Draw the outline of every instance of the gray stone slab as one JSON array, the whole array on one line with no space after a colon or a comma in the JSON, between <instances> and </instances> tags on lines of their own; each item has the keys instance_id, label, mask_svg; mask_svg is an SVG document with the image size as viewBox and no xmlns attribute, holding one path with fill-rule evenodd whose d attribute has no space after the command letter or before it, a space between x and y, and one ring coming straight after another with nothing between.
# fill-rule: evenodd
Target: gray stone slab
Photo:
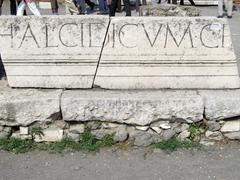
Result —
<instances>
[{"instance_id":1,"label":"gray stone slab","mask_svg":"<svg viewBox=\"0 0 240 180\"><path fill-rule=\"evenodd\" d=\"M31 89L25 90L14 90L5 88L0 90L0 125L17 126L21 125L22 126L26 126L35 122L41 122L39 123L46 122L56 120L56 118L60 118L60 97L62 93L62 90L43 90L45 91Z\"/></svg>"},{"instance_id":2,"label":"gray stone slab","mask_svg":"<svg viewBox=\"0 0 240 180\"><path fill-rule=\"evenodd\" d=\"M68 121L90 121L94 120L114 122L141 125L147 125L158 120L165 120L195 122L203 119L203 102L201 97L194 91L106 91L100 90L90 91L82 90L80 91L65 91L61 99L61 107L63 120Z\"/></svg>"},{"instance_id":3,"label":"gray stone slab","mask_svg":"<svg viewBox=\"0 0 240 180\"><path fill-rule=\"evenodd\" d=\"M218 19L214 17L165 17L116 17L111 19L111 22L97 73L95 85L103 88L112 89L148 89L171 88L181 89L190 88L205 88L209 89L222 88L239 88L239 82L236 58L233 50L228 21L225 19Z\"/></svg>"},{"instance_id":4,"label":"gray stone slab","mask_svg":"<svg viewBox=\"0 0 240 180\"><path fill-rule=\"evenodd\" d=\"M109 21L109 18L105 16L46 16L38 17L34 16L22 17L14 17L4 16L0 18L0 50L8 79L9 85L12 87L33 87L56 88L91 88L92 86L104 39Z\"/></svg>"},{"instance_id":5,"label":"gray stone slab","mask_svg":"<svg viewBox=\"0 0 240 180\"><path fill-rule=\"evenodd\" d=\"M240 116L240 90L218 90L214 90L210 91L199 91L199 93L203 98L204 99L205 113L206 118L210 120L221 120Z\"/></svg>"},{"instance_id":6,"label":"gray stone slab","mask_svg":"<svg viewBox=\"0 0 240 180\"><path fill-rule=\"evenodd\" d=\"M150 5L146 5L140 6L139 15L140 16L177 16L184 17L188 16L190 17L195 16L199 16L200 14L200 9L196 7L192 6L185 6L170 4L148 4Z\"/></svg>"}]
</instances>

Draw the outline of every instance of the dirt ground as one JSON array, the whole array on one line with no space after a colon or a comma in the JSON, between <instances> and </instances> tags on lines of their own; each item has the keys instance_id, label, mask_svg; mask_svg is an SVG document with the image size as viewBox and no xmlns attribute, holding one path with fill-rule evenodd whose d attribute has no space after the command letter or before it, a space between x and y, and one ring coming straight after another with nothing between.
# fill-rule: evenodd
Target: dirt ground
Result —
<instances>
[{"instance_id":1,"label":"dirt ground","mask_svg":"<svg viewBox=\"0 0 240 180\"><path fill-rule=\"evenodd\" d=\"M3 180L85 180L176 180L240 180L240 143L236 143L230 145L206 147L199 150L179 150L172 153L164 152L160 150L155 150L147 148L143 149L135 149L121 150L114 148L102 149L99 153L91 154L93 153L71 152L66 152L62 154L50 154L47 152L42 152L36 151L29 153L16 155L6 152L0 151L0 179Z\"/></svg>"}]
</instances>

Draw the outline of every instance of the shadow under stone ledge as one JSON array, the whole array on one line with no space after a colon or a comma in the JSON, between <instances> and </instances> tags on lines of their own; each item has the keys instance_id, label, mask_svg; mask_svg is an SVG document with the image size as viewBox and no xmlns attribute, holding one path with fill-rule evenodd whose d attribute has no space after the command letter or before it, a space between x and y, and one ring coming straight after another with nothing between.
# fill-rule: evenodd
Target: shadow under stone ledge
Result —
<instances>
[{"instance_id":1,"label":"shadow under stone ledge","mask_svg":"<svg viewBox=\"0 0 240 180\"><path fill-rule=\"evenodd\" d=\"M1 55L0 57L0 80L6 77L6 73L1 59Z\"/></svg>"}]
</instances>

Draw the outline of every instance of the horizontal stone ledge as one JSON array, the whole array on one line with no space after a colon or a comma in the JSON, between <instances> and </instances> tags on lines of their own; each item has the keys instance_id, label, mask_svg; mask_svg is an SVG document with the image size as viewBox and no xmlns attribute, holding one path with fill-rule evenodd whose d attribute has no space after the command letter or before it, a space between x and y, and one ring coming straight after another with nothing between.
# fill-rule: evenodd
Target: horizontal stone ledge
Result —
<instances>
[{"instance_id":1,"label":"horizontal stone ledge","mask_svg":"<svg viewBox=\"0 0 240 180\"><path fill-rule=\"evenodd\" d=\"M66 91L58 90L48 90L0 88L0 125L15 126L27 126L35 122L45 123L46 122L51 122L57 119L62 119L66 121L75 121L79 122L92 121L100 121L121 123L135 125L148 125L157 121L163 120L174 122L178 121L191 123L201 121L204 117L208 120L216 121L239 117L240 115L240 89L234 90L148 90L134 91L126 90L122 91L118 90L103 90L99 89L87 90L71 90Z\"/></svg>"},{"instance_id":2,"label":"horizontal stone ledge","mask_svg":"<svg viewBox=\"0 0 240 180\"><path fill-rule=\"evenodd\" d=\"M78 91L65 91L62 96L61 103L61 108L63 120L68 121L90 121L94 120L140 125L148 125L153 122L161 120L196 122L202 120L204 108L203 100L200 95L197 94L197 91L185 91L181 90L177 91L168 90L166 91L162 90L154 91L121 91L99 90L80 90Z\"/></svg>"},{"instance_id":3,"label":"horizontal stone ledge","mask_svg":"<svg viewBox=\"0 0 240 180\"><path fill-rule=\"evenodd\" d=\"M43 122L52 121L60 117L60 97L62 93L62 90L47 90L25 89L22 90L18 89L0 88L0 125L15 126L27 126L35 122Z\"/></svg>"}]
</instances>

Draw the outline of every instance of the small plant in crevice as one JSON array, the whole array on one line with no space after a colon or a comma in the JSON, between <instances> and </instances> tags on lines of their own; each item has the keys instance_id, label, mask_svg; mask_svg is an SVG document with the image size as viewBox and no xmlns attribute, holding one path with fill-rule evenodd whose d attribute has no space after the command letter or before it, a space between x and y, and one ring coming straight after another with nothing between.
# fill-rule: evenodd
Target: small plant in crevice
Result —
<instances>
[{"instance_id":1,"label":"small plant in crevice","mask_svg":"<svg viewBox=\"0 0 240 180\"><path fill-rule=\"evenodd\" d=\"M163 140L158 143L154 144L153 146L154 148L158 148L166 151L170 151L171 152L176 150L180 148L191 149L195 148L199 148L201 146L198 143L190 141L191 140L186 140L182 141L176 138L177 137L173 137L167 140Z\"/></svg>"},{"instance_id":2,"label":"small plant in crevice","mask_svg":"<svg viewBox=\"0 0 240 180\"><path fill-rule=\"evenodd\" d=\"M188 131L190 133L189 138L191 141L194 140L195 136L196 137L198 130L198 126L194 123L193 123L189 126Z\"/></svg>"},{"instance_id":3,"label":"small plant in crevice","mask_svg":"<svg viewBox=\"0 0 240 180\"><path fill-rule=\"evenodd\" d=\"M42 127L38 126L34 127L33 126L30 130L31 140L34 141L38 135L39 139L40 138L43 136L44 136L43 130Z\"/></svg>"},{"instance_id":4,"label":"small plant in crevice","mask_svg":"<svg viewBox=\"0 0 240 180\"><path fill-rule=\"evenodd\" d=\"M90 152L93 151L97 151L102 147L110 146L114 144L113 136L112 135L108 135L104 136L101 140L99 140L92 134L90 129L89 127L85 127L84 133L81 136L78 142L75 141L70 138L66 138L58 142L54 142L49 144L49 150L54 152L58 152L60 153L67 148L76 151L86 151Z\"/></svg>"},{"instance_id":5,"label":"small plant in crevice","mask_svg":"<svg viewBox=\"0 0 240 180\"><path fill-rule=\"evenodd\" d=\"M91 132L91 129L89 127L85 127L84 133L81 135L79 143L81 146L82 150L91 151L96 151L100 149L101 147L110 146L114 144L113 135L105 135L102 139L98 140Z\"/></svg>"},{"instance_id":6,"label":"small plant in crevice","mask_svg":"<svg viewBox=\"0 0 240 180\"><path fill-rule=\"evenodd\" d=\"M64 151L65 149L69 149L75 151L83 151L94 152L99 150L100 148L110 146L114 144L113 135L106 135L101 139L100 140L95 137L91 132L91 130L87 127L77 142L70 138L65 138L60 141L56 142L44 143L37 143L33 141L36 137L37 136L41 136L43 135L42 130L41 128L32 128L31 131L31 135L32 139L26 139L10 138L0 139L0 150L4 150L18 154L19 153L24 153L35 149L45 151L56 152L60 153Z\"/></svg>"}]
</instances>

